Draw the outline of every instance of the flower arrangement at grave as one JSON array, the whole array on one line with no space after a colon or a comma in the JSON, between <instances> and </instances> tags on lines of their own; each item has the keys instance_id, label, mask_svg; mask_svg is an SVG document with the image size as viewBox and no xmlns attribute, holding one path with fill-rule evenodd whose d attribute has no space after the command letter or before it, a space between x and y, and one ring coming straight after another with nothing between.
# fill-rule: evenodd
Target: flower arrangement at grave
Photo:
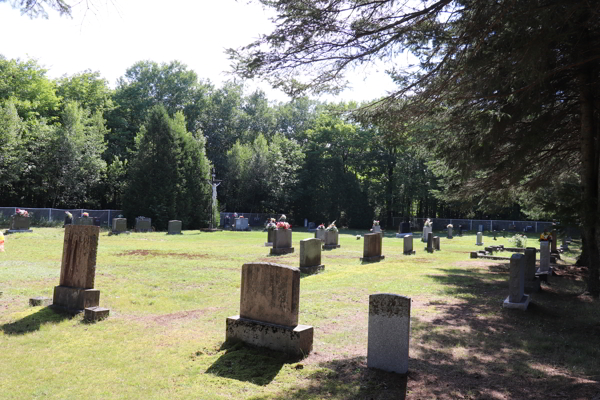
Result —
<instances>
[{"instance_id":1,"label":"flower arrangement at grave","mask_svg":"<svg viewBox=\"0 0 600 400\"><path fill-rule=\"evenodd\" d=\"M272 231L277 229L277 226L275 218L270 218L267 223L266 228L268 231Z\"/></svg>"},{"instance_id":2,"label":"flower arrangement at grave","mask_svg":"<svg viewBox=\"0 0 600 400\"><path fill-rule=\"evenodd\" d=\"M428 217L427 219L424 223L424 226L426 227L430 227L432 226L432 222Z\"/></svg>"},{"instance_id":3,"label":"flower arrangement at grave","mask_svg":"<svg viewBox=\"0 0 600 400\"><path fill-rule=\"evenodd\" d=\"M237 218L246 218L242 215L241 215Z\"/></svg>"},{"instance_id":4,"label":"flower arrangement at grave","mask_svg":"<svg viewBox=\"0 0 600 400\"><path fill-rule=\"evenodd\" d=\"M380 225L380 221L376 220L373 221L373 226L378 226Z\"/></svg>"},{"instance_id":5,"label":"flower arrangement at grave","mask_svg":"<svg viewBox=\"0 0 600 400\"><path fill-rule=\"evenodd\" d=\"M526 247L527 241L527 236L522 234L517 234L508 240L514 243L515 247L522 248Z\"/></svg>"},{"instance_id":6,"label":"flower arrangement at grave","mask_svg":"<svg viewBox=\"0 0 600 400\"><path fill-rule=\"evenodd\" d=\"M325 228L324 224L321 224L315 229L320 230L325 230Z\"/></svg>"},{"instance_id":7,"label":"flower arrangement at grave","mask_svg":"<svg viewBox=\"0 0 600 400\"><path fill-rule=\"evenodd\" d=\"M28 211L17 208L15 214L17 216L25 217L29 217Z\"/></svg>"},{"instance_id":8,"label":"flower arrangement at grave","mask_svg":"<svg viewBox=\"0 0 600 400\"><path fill-rule=\"evenodd\" d=\"M287 218L285 214L282 214L279 219L279 221L284 222L288 219Z\"/></svg>"},{"instance_id":9,"label":"flower arrangement at grave","mask_svg":"<svg viewBox=\"0 0 600 400\"><path fill-rule=\"evenodd\" d=\"M453 228L453 225L452 224L448 224L447 227L448 228Z\"/></svg>"},{"instance_id":10,"label":"flower arrangement at grave","mask_svg":"<svg viewBox=\"0 0 600 400\"><path fill-rule=\"evenodd\" d=\"M82 217L86 218L89 217L89 213L87 212L83 212L82 215Z\"/></svg>"},{"instance_id":11,"label":"flower arrangement at grave","mask_svg":"<svg viewBox=\"0 0 600 400\"><path fill-rule=\"evenodd\" d=\"M335 221L328 225L328 228L327 226L326 231L338 232L338 229L335 224Z\"/></svg>"},{"instance_id":12,"label":"flower arrangement at grave","mask_svg":"<svg viewBox=\"0 0 600 400\"><path fill-rule=\"evenodd\" d=\"M73 218L73 217L72 213L71 213L67 211L65 211L66 216L71 219Z\"/></svg>"},{"instance_id":13,"label":"flower arrangement at grave","mask_svg":"<svg viewBox=\"0 0 600 400\"><path fill-rule=\"evenodd\" d=\"M291 225L290 224L286 222L281 221L276 223L276 229L291 229Z\"/></svg>"}]
</instances>

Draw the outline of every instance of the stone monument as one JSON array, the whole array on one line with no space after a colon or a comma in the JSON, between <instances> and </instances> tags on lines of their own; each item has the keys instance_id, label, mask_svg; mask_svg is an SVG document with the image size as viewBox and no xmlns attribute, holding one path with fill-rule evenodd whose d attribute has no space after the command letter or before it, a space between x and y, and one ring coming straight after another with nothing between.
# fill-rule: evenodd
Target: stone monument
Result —
<instances>
[{"instance_id":1,"label":"stone monument","mask_svg":"<svg viewBox=\"0 0 600 400\"><path fill-rule=\"evenodd\" d=\"M151 222L151 218L147 218L142 216L140 216L136 218L136 226L135 231L138 232L151 232L152 230Z\"/></svg>"},{"instance_id":2,"label":"stone monument","mask_svg":"<svg viewBox=\"0 0 600 400\"><path fill-rule=\"evenodd\" d=\"M550 245L549 241L540 241L540 266L536 274L542 281L547 281L549 276L552 272L550 265Z\"/></svg>"},{"instance_id":3,"label":"stone monument","mask_svg":"<svg viewBox=\"0 0 600 400\"><path fill-rule=\"evenodd\" d=\"M408 371L411 299L400 295L383 293L370 295L369 300L368 340L367 363L368 368L373 368L405 375Z\"/></svg>"},{"instance_id":4,"label":"stone monument","mask_svg":"<svg viewBox=\"0 0 600 400\"><path fill-rule=\"evenodd\" d=\"M173 235L174 234L182 234L182 221L178 220L170 220L168 223L168 230L167 234Z\"/></svg>"},{"instance_id":5,"label":"stone monument","mask_svg":"<svg viewBox=\"0 0 600 400\"><path fill-rule=\"evenodd\" d=\"M100 227L85 225L67 225L65 229L60 279L60 284L54 288L53 305L67 310L71 312L78 312L89 308L93 309L86 312L86 319L99 319L108 315L108 310L99 307L100 290L94 289L97 250L100 231Z\"/></svg>"},{"instance_id":6,"label":"stone monument","mask_svg":"<svg viewBox=\"0 0 600 400\"><path fill-rule=\"evenodd\" d=\"M273 246L269 253L272 255L278 255L292 253L294 252L294 248L292 246L292 229L276 229L274 232L273 242Z\"/></svg>"},{"instance_id":7,"label":"stone monument","mask_svg":"<svg viewBox=\"0 0 600 400\"><path fill-rule=\"evenodd\" d=\"M267 247L271 247L273 246L274 236L275 229L267 229L267 242L265 242L265 246Z\"/></svg>"},{"instance_id":8,"label":"stone monument","mask_svg":"<svg viewBox=\"0 0 600 400\"><path fill-rule=\"evenodd\" d=\"M13 233L30 232L34 232L30 228L30 221L31 221L30 217L26 216L16 215L12 215L10 222L10 228L4 233L8 234Z\"/></svg>"},{"instance_id":9,"label":"stone monument","mask_svg":"<svg viewBox=\"0 0 600 400\"><path fill-rule=\"evenodd\" d=\"M325 229L316 229L315 232L315 237L324 242L325 240Z\"/></svg>"},{"instance_id":10,"label":"stone monument","mask_svg":"<svg viewBox=\"0 0 600 400\"><path fill-rule=\"evenodd\" d=\"M127 233L127 219L125 218L113 218L112 223L112 233L114 234Z\"/></svg>"},{"instance_id":11,"label":"stone monument","mask_svg":"<svg viewBox=\"0 0 600 400\"><path fill-rule=\"evenodd\" d=\"M78 225L91 225L91 226L95 225L94 222L94 218L87 216L83 216L75 219L75 224Z\"/></svg>"},{"instance_id":12,"label":"stone monument","mask_svg":"<svg viewBox=\"0 0 600 400\"><path fill-rule=\"evenodd\" d=\"M242 218L236 218L235 221L235 228L233 228L237 231L243 231L250 230L249 227L249 222L248 218Z\"/></svg>"},{"instance_id":13,"label":"stone monument","mask_svg":"<svg viewBox=\"0 0 600 400\"><path fill-rule=\"evenodd\" d=\"M226 323L226 342L242 342L296 355L306 355L312 350L313 338L313 326L298 325L300 280L300 269L272 263L259 262L242 265L240 315L227 318Z\"/></svg>"},{"instance_id":14,"label":"stone monument","mask_svg":"<svg viewBox=\"0 0 600 400\"><path fill-rule=\"evenodd\" d=\"M426 243L428 239L428 235L431 231L432 233L432 226L425 226L424 225L423 230L422 242L425 242Z\"/></svg>"},{"instance_id":15,"label":"stone monument","mask_svg":"<svg viewBox=\"0 0 600 400\"><path fill-rule=\"evenodd\" d=\"M380 225L373 225L371 230L373 234L374 233L380 233L382 232L381 229Z\"/></svg>"},{"instance_id":16,"label":"stone monument","mask_svg":"<svg viewBox=\"0 0 600 400\"><path fill-rule=\"evenodd\" d=\"M434 236L433 238L433 242L434 250L439 251L440 251L440 237L438 236Z\"/></svg>"},{"instance_id":17,"label":"stone monument","mask_svg":"<svg viewBox=\"0 0 600 400\"><path fill-rule=\"evenodd\" d=\"M433 234L430 232L428 232L427 239L427 245L424 250L430 253L432 253L434 252L433 239Z\"/></svg>"},{"instance_id":18,"label":"stone monument","mask_svg":"<svg viewBox=\"0 0 600 400\"><path fill-rule=\"evenodd\" d=\"M447 230L447 238L449 239L453 239L453 229L452 227L448 227Z\"/></svg>"},{"instance_id":19,"label":"stone monument","mask_svg":"<svg viewBox=\"0 0 600 400\"><path fill-rule=\"evenodd\" d=\"M413 249L413 236L411 235L406 235L408 236L404 236L403 241L404 239L404 254L407 255L413 255L416 253Z\"/></svg>"},{"instance_id":20,"label":"stone monument","mask_svg":"<svg viewBox=\"0 0 600 400\"><path fill-rule=\"evenodd\" d=\"M484 244L483 241L483 235L481 231L480 231L478 232L477 233L477 240L476 245L481 246Z\"/></svg>"},{"instance_id":21,"label":"stone monument","mask_svg":"<svg viewBox=\"0 0 600 400\"><path fill-rule=\"evenodd\" d=\"M526 310L530 300L529 296L524 294L525 272L525 256L522 254L512 254L510 261L509 295L505 300L503 304L503 308L511 308L515 309Z\"/></svg>"},{"instance_id":22,"label":"stone monument","mask_svg":"<svg viewBox=\"0 0 600 400\"><path fill-rule=\"evenodd\" d=\"M525 262L525 281L524 285L526 292L535 292L540 290L540 280L536 276L536 254L537 250L535 248L527 247L524 252Z\"/></svg>"},{"instance_id":23,"label":"stone monument","mask_svg":"<svg viewBox=\"0 0 600 400\"><path fill-rule=\"evenodd\" d=\"M323 249L328 250L329 250L342 247L338 244L339 237L339 233L336 231L330 230L326 230L324 240Z\"/></svg>"},{"instance_id":24,"label":"stone monument","mask_svg":"<svg viewBox=\"0 0 600 400\"><path fill-rule=\"evenodd\" d=\"M300 241L300 272L307 274L312 274L317 273L324 270L324 265L321 264L321 248L322 244L321 240L314 238L308 238Z\"/></svg>"},{"instance_id":25,"label":"stone monument","mask_svg":"<svg viewBox=\"0 0 600 400\"><path fill-rule=\"evenodd\" d=\"M363 257L359 260L361 261L369 262L382 260L386 257L382 255L382 235L379 233L370 233L364 235L364 244Z\"/></svg>"}]
</instances>

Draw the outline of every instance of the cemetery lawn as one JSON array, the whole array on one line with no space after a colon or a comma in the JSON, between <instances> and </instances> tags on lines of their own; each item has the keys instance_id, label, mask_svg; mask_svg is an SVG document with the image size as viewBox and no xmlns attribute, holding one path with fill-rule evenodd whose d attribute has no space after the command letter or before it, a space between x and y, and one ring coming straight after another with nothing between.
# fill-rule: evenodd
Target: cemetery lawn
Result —
<instances>
[{"instance_id":1,"label":"cemetery lawn","mask_svg":"<svg viewBox=\"0 0 600 400\"><path fill-rule=\"evenodd\" d=\"M299 324L314 325L314 351L305 359L295 359L267 350L224 344L226 318L239 314L241 265L246 262L266 261L298 266L300 239L312 237L312 233L293 231L294 254L269 257L265 232L215 232L184 231L183 236L154 233L111 236L102 231L99 241L95 287L100 290L100 306L110 308L110 318L97 323L84 323L81 314L71 317L44 307L29 307L28 298L38 296L50 297L59 281L64 229L33 227L34 233L6 235L5 252L0 254L0 399L99 399L116 398L139 399L484 399L600 399L600 302L585 295L585 269L572 266L578 253L577 241L571 244L572 252L564 254L549 284L542 284L542 291L531 295L531 304L526 312L501 308L508 293L508 262L469 258L469 252L478 250L474 233L448 240L441 232L441 251L428 255L416 234L414 244L417 255L403 256L403 241L386 232L383 242L384 261L361 264L363 240L356 240L357 231L340 231L340 249L322 252L323 273L301 278ZM412 298L409 372L407 376L366 369L368 296L376 292L401 294ZM484 244L512 244L501 236L496 242L486 234ZM527 245L538 247L534 234Z\"/></svg>"}]
</instances>

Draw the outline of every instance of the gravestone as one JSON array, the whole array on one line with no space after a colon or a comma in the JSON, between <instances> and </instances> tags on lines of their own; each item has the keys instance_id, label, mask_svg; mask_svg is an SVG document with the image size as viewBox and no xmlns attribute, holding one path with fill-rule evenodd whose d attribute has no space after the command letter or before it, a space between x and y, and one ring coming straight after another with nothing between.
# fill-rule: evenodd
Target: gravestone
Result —
<instances>
[{"instance_id":1,"label":"gravestone","mask_svg":"<svg viewBox=\"0 0 600 400\"><path fill-rule=\"evenodd\" d=\"M151 222L151 218L141 217L137 217L136 220L136 229L135 227L136 232L151 232L152 230Z\"/></svg>"},{"instance_id":2,"label":"gravestone","mask_svg":"<svg viewBox=\"0 0 600 400\"><path fill-rule=\"evenodd\" d=\"M227 318L226 325L226 342L241 342L297 355L306 355L312 350L313 338L313 326L298 325L300 280L300 269L272 263L257 262L242 265L240 308L240 315Z\"/></svg>"},{"instance_id":3,"label":"gravestone","mask_svg":"<svg viewBox=\"0 0 600 400\"><path fill-rule=\"evenodd\" d=\"M273 246L269 253L272 255L277 255L293 253L294 249L292 246L292 229L278 229L274 231Z\"/></svg>"},{"instance_id":4,"label":"gravestone","mask_svg":"<svg viewBox=\"0 0 600 400\"><path fill-rule=\"evenodd\" d=\"M371 230L372 230L373 233L381 233L381 229L380 225L373 225Z\"/></svg>"},{"instance_id":5,"label":"gravestone","mask_svg":"<svg viewBox=\"0 0 600 400\"><path fill-rule=\"evenodd\" d=\"M536 274L543 281L547 281L549 275L551 275L550 260L550 245L549 241L540 241L540 266Z\"/></svg>"},{"instance_id":6,"label":"gravestone","mask_svg":"<svg viewBox=\"0 0 600 400\"><path fill-rule=\"evenodd\" d=\"M562 239L562 243L561 248L563 251L569 251L568 242L566 238L567 237L563 237Z\"/></svg>"},{"instance_id":7,"label":"gravestone","mask_svg":"<svg viewBox=\"0 0 600 400\"><path fill-rule=\"evenodd\" d=\"M448 227L447 230L448 230L447 233L447 238L449 239L453 239L453 229L452 227Z\"/></svg>"},{"instance_id":8,"label":"gravestone","mask_svg":"<svg viewBox=\"0 0 600 400\"><path fill-rule=\"evenodd\" d=\"M98 242L100 231L100 227L85 225L67 225L65 230L59 286L54 287L53 305L67 310L71 312L78 312L89 307L99 307L100 292L94 288Z\"/></svg>"},{"instance_id":9,"label":"gravestone","mask_svg":"<svg viewBox=\"0 0 600 400\"><path fill-rule=\"evenodd\" d=\"M382 254L382 235L378 233L370 233L364 235L364 240L363 257L359 260L366 262L379 261L385 258Z\"/></svg>"},{"instance_id":10,"label":"gravestone","mask_svg":"<svg viewBox=\"0 0 600 400\"><path fill-rule=\"evenodd\" d=\"M316 226L314 222L309 222L308 225L308 232L314 232L316 230Z\"/></svg>"},{"instance_id":11,"label":"gravestone","mask_svg":"<svg viewBox=\"0 0 600 400\"><path fill-rule=\"evenodd\" d=\"M434 250L439 251L440 251L440 237L436 236L434 236L433 239L433 244Z\"/></svg>"},{"instance_id":12,"label":"gravestone","mask_svg":"<svg viewBox=\"0 0 600 400\"><path fill-rule=\"evenodd\" d=\"M80 218L76 218L75 223L77 225L95 225L94 220L94 218L90 217L78 217Z\"/></svg>"},{"instance_id":13,"label":"gravestone","mask_svg":"<svg viewBox=\"0 0 600 400\"><path fill-rule=\"evenodd\" d=\"M413 236L411 235L406 235L408 236L404 236L404 254L407 255L414 255L415 253L415 251L413 249Z\"/></svg>"},{"instance_id":14,"label":"gravestone","mask_svg":"<svg viewBox=\"0 0 600 400\"><path fill-rule=\"evenodd\" d=\"M428 232L427 241L427 246L425 247L425 251L432 253L434 252L433 241L433 234L430 232Z\"/></svg>"},{"instance_id":15,"label":"gravestone","mask_svg":"<svg viewBox=\"0 0 600 400\"><path fill-rule=\"evenodd\" d=\"M411 299L401 295L383 293L370 295L369 300L368 340L367 363L368 367L401 374L406 374L408 370L410 326Z\"/></svg>"},{"instance_id":16,"label":"gravestone","mask_svg":"<svg viewBox=\"0 0 600 400\"><path fill-rule=\"evenodd\" d=\"M247 218L236 218L235 221L235 230L240 231L250 230L249 229L249 223Z\"/></svg>"},{"instance_id":17,"label":"gravestone","mask_svg":"<svg viewBox=\"0 0 600 400\"><path fill-rule=\"evenodd\" d=\"M325 232L325 236L324 240L323 249L328 250L329 250L341 247L338 243L339 237L339 233L335 231L330 231L326 230Z\"/></svg>"},{"instance_id":18,"label":"gravestone","mask_svg":"<svg viewBox=\"0 0 600 400\"><path fill-rule=\"evenodd\" d=\"M317 238L324 242L325 239L325 230L323 229L316 229L315 232L315 238Z\"/></svg>"},{"instance_id":19,"label":"gravestone","mask_svg":"<svg viewBox=\"0 0 600 400\"><path fill-rule=\"evenodd\" d=\"M6 231L5 234L17 233L26 232L34 232L30 228L30 221L31 221L30 217L26 217L19 215L13 215L11 217L9 230Z\"/></svg>"},{"instance_id":20,"label":"gravestone","mask_svg":"<svg viewBox=\"0 0 600 400\"><path fill-rule=\"evenodd\" d=\"M553 232L552 233L551 250L550 250L552 254L556 254L558 253L557 248L558 239L557 236L557 232L555 229L551 231Z\"/></svg>"},{"instance_id":21,"label":"gravestone","mask_svg":"<svg viewBox=\"0 0 600 400\"><path fill-rule=\"evenodd\" d=\"M515 309L526 310L530 300L528 295L524 294L525 272L525 256L522 254L513 254L510 260L509 296L505 300L503 304L503 308L511 308Z\"/></svg>"},{"instance_id":22,"label":"gravestone","mask_svg":"<svg viewBox=\"0 0 600 400\"><path fill-rule=\"evenodd\" d=\"M540 280L536 276L536 255L537 249L529 247L524 250L525 264L525 290L528 292L535 292L540 290Z\"/></svg>"},{"instance_id":23,"label":"gravestone","mask_svg":"<svg viewBox=\"0 0 600 400\"><path fill-rule=\"evenodd\" d=\"M177 234L182 234L182 221L178 220L170 220L168 223L168 230L167 234L172 234L170 235Z\"/></svg>"},{"instance_id":24,"label":"gravestone","mask_svg":"<svg viewBox=\"0 0 600 400\"><path fill-rule=\"evenodd\" d=\"M426 243L428 239L428 234L433 231L431 226L425 226L424 225L423 230L422 242L424 242Z\"/></svg>"},{"instance_id":25,"label":"gravestone","mask_svg":"<svg viewBox=\"0 0 600 400\"><path fill-rule=\"evenodd\" d=\"M477 240L476 245L481 246L484 244L483 241L483 235L481 231L479 232L477 232Z\"/></svg>"},{"instance_id":26,"label":"gravestone","mask_svg":"<svg viewBox=\"0 0 600 400\"><path fill-rule=\"evenodd\" d=\"M400 233L411 233L410 224L410 222L402 222L400 228Z\"/></svg>"},{"instance_id":27,"label":"gravestone","mask_svg":"<svg viewBox=\"0 0 600 400\"><path fill-rule=\"evenodd\" d=\"M267 230L267 241L264 246L271 247L273 246L274 235L275 229L270 229L272 230Z\"/></svg>"},{"instance_id":28,"label":"gravestone","mask_svg":"<svg viewBox=\"0 0 600 400\"><path fill-rule=\"evenodd\" d=\"M300 272L308 274L313 274L324 270L324 265L321 264L321 249L322 243L319 239L315 238L308 238L300 241Z\"/></svg>"},{"instance_id":29,"label":"gravestone","mask_svg":"<svg viewBox=\"0 0 600 400\"><path fill-rule=\"evenodd\" d=\"M112 233L115 234L126 233L127 231L127 222L126 218L113 218L112 223Z\"/></svg>"}]
</instances>

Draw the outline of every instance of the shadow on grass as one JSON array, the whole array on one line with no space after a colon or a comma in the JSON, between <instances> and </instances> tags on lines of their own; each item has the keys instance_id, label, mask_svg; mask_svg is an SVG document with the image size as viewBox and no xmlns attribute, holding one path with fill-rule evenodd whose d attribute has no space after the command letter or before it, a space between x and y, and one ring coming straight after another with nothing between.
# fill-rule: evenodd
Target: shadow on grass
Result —
<instances>
[{"instance_id":1,"label":"shadow on grass","mask_svg":"<svg viewBox=\"0 0 600 400\"><path fill-rule=\"evenodd\" d=\"M281 399L286 400L317 399L331 399L335 400L350 399L395 400L402 400L406 399L408 376L379 370L368 369L366 357L355 357L319 363L319 369L311 374L308 378L310 382L301 388L296 388L274 394L261 395L249 398L252 400Z\"/></svg>"},{"instance_id":2,"label":"shadow on grass","mask_svg":"<svg viewBox=\"0 0 600 400\"><path fill-rule=\"evenodd\" d=\"M225 343L219 349L227 351L205 371L208 373L221 377L248 382L261 386L267 385L274 379L285 364L296 362L301 359L297 357L292 357L284 353L262 348L257 348L238 343L233 344Z\"/></svg>"},{"instance_id":3,"label":"shadow on grass","mask_svg":"<svg viewBox=\"0 0 600 400\"><path fill-rule=\"evenodd\" d=\"M40 329L41 325L49 323L57 323L73 317L67 313L64 313L56 310L51 307L45 307L35 313L14 322L5 324L0 327L5 334L12 335L21 335L36 331Z\"/></svg>"},{"instance_id":4,"label":"shadow on grass","mask_svg":"<svg viewBox=\"0 0 600 400\"><path fill-rule=\"evenodd\" d=\"M411 318L411 351L416 354L409 364L410 373L409 391L426 398L479 398L543 399L556 397L563 399L593 399L600 395L600 330L598 301L586 299L572 294L573 282L552 278L550 286L543 285L543 291L531 294L531 303L526 311L503 309L501 304L508 294L508 270L491 264L488 269L470 270L455 268L437 270L443 274L429 275L432 279L445 286L444 293L458 300L448 303L435 301L428 304L430 312Z\"/></svg>"}]
</instances>

